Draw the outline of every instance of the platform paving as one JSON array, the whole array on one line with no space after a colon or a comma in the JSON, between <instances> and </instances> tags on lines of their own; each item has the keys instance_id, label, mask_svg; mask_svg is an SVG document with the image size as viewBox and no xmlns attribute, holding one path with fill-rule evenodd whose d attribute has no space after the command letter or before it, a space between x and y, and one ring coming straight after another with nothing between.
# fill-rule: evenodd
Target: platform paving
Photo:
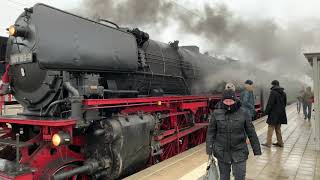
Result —
<instances>
[{"instance_id":1,"label":"platform paving","mask_svg":"<svg viewBox=\"0 0 320 180\"><path fill-rule=\"evenodd\" d=\"M294 105L287 107L288 125L282 125L283 138L285 143L284 148L274 147L268 148L262 147L263 152L261 156L254 156L251 150L247 163L247 180L320 180L320 152L315 151L311 130L311 124L313 120L310 122L304 120L303 115L296 112ZM204 175L208 157L205 153L205 144L202 144L183 153L144 170L126 178L126 180L178 180L200 180ZM265 141L267 128L265 117L254 124L261 143ZM274 135L274 142L275 140L275 133Z\"/></svg>"}]
</instances>

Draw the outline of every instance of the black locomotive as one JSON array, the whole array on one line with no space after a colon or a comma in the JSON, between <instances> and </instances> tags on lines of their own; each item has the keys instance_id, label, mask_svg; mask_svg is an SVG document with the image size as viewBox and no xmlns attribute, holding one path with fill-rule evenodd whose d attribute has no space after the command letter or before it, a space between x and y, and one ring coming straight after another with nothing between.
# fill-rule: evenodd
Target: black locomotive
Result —
<instances>
[{"instance_id":1,"label":"black locomotive","mask_svg":"<svg viewBox=\"0 0 320 180\"><path fill-rule=\"evenodd\" d=\"M200 53L197 46L179 46L178 40L167 44L151 40L148 34L138 29L122 28L115 24L106 20L94 21L42 4L37 4L31 8L28 8L19 16L14 25L8 28L10 36L7 44L6 59L11 66L9 71L11 91L24 110L18 117L26 120L29 124L22 125L21 120L0 118L1 123L9 121L19 124L11 126L14 132L25 131L22 137L26 142L35 138L37 133L42 133L44 138L52 137L52 139L58 138L58 145L62 142L70 142L70 137L80 137L86 140L81 143L68 145L67 151L85 156L86 162L71 161L66 164L54 162L55 167L49 163L51 169L58 169L54 174L47 169L41 170L39 164L38 172L34 174L35 179L45 179L52 176L56 179L62 179L83 173L91 174L91 178L114 179L134 171L145 165L149 158L159 157L161 153L160 146L155 137L165 130L170 130L177 133L188 128L197 130L194 125L198 122L207 122L209 112L206 104L209 99L195 97L191 97L186 101L181 99L190 95L194 95L194 85L200 83L206 75L219 70L229 63ZM122 113L130 98L153 97L166 97L173 96L175 107L169 103L165 106L159 101L151 106L134 104L142 108L135 107ZM87 99L93 100L102 99L122 98L124 103L114 108L88 108L83 102ZM75 127L69 128L46 125L48 129L39 131L39 126L43 127L42 120L65 119L71 119L77 120ZM54 152L60 152L59 147L43 146L47 143L36 143L36 147L29 154L37 153L47 148L50 153L45 157L51 157L55 156ZM170 126L163 126L167 121L161 119L173 117L181 121L178 131ZM31 119L41 120L42 125L36 126ZM188 140L182 136L177 138L178 144ZM72 170L68 172L60 170L68 165ZM175 108L175 116L167 113ZM191 113L183 118L179 115L187 112ZM203 127L201 133L205 135L205 127ZM52 135L56 130L58 136ZM166 145L169 141L161 143ZM181 149L188 148L184 145ZM145 102L151 102L149 98ZM75 154L73 158L79 157Z\"/></svg>"},{"instance_id":2,"label":"black locomotive","mask_svg":"<svg viewBox=\"0 0 320 180\"><path fill-rule=\"evenodd\" d=\"M45 118L70 118L77 119L77 125L73 135L83 135L87 140L87 144L84 149L87 159L93 159L101 164L111 161L112 169L95 171L98 177L108 177L112 179L132 171L145 164L149 157L150 151L150 144L156 124L156 118L149 114L139 115L135 114L125 118L113 115L119 113L119 108L92 110L85 110L82 103L84 99L126 98L143 97L158 97L172 95L192 95L192 84L200 79L204 74L206 70L212 71L216 65L224 62L199 53L199 48L192 46L185 47L179 46L177 41L167 44L151 40L148 34L137 29L121 28L114 24L105 20L98 22L80 17L43 4L37 4L33 7L25 9L13 26L8 28L10 36L7 45L6 59L11 66L9 71L11 92L20 104L24 107L24 111L19 116L32 118L36 117ZM18 127L31 132L37 131L37 127L23 126ZM122 137L122 140L112 140L117 137ZM97 136L101 132L106 136ZM69 176L65 174L61 177Z\"/></svg>"},{"instance_id":3,"label":"black locomotive","mask_svg":"<svg viewBox=\"0 0 320 180\"><path fill-rule=\"evenodd\" d=\"M66 98L65 89L75 88L77 97L90 98L153 96L165 95L169 94L182 95L192 94L192 83L200 79L204 74L204 70L214 71L222 61L199 53L197 46L179 47L177 41L167 44L151 40L148 34L136 29L131 30L105 25L102 19L101 23L89 20L48 6L39 4L24 12L17 20L12 30L14 34L8 40L7 58L12 66L10 72L12 92L18 101L29 111L24 113L47 115L61 112L68 109L55 109L51 102L56 102Z\"/></svg>"}]
</instances>

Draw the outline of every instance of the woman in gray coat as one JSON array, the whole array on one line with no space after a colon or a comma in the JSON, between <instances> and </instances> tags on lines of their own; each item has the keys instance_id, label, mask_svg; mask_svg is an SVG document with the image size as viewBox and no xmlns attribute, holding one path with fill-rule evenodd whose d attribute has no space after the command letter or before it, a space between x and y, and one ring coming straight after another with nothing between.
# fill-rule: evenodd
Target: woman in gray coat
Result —
<instances>
[{"instance_id":1,"label":"woman in gray coat","mask_svg":"<svg viewBox=\"0 0 320 180\"><path fill-rule=\"evenodd\" d=\"M213 154L218 160L220 175L220 180L230 180L231 165L233 170L233 174L236 180L245 180L246 168L246 162L249 153L246 141L247 136L249 137L254 154L255 155L261 155L260 143L251 120L246 112L245 112L240 108L241 104L239 100L236 98L234 90L224 90L222 100L216 105L208 128L207 135L206 148L208 156L209 155Z\"/></svg>"}]
</instances>

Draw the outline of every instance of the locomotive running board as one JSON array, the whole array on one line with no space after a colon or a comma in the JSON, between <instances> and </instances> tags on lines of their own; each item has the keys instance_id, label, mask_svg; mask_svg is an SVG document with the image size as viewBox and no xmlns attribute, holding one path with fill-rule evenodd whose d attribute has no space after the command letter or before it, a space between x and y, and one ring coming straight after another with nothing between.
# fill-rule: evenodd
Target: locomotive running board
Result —
<instances>
[{"instance_id":1,"label":"locomotive running board","mask_svg":"<svg viewBox=\"0 0 320 180\"><path fill-rule=\"evenodd\" d=\"M14 140L4 139L0 139L0 145L7 145L15 147L19 146L17 147L24 147L32 145L34 143L25 142L21 142L21 141L17 144L18 143Z\"/></svg>"},{"instance_id":2,"label":"locomotive running board","mask_svg":"<svg viewBox=\"0 0 320 180\"><path fill-rule=\"evenodd\" d=\"M74 125L76 124L76 120L74 119L57 119L40 117L30 116L0 116L0 123L7 123L28 125L45 126L55 126L53 127L66 126Z\"/></svg>"}]
</instances>

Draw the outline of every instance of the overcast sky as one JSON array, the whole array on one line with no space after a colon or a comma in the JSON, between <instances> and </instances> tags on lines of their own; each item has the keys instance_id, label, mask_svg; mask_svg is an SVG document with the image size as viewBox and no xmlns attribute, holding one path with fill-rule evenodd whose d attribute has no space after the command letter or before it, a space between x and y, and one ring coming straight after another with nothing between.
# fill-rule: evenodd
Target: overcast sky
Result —
<instances>
[{"instance_id":1,"label":"overcast sky","mask_svg":"<svg viewBox=\"0 0 320 180\"><path fill-rule=\"evenodd\" d=\"M235 15L245 19L256 18L265 18L272 19L279 24L285 25L290 22L303 22L303 19L312 19L319 20L320 16L319 12L320 6L320 0L267 0L269 1L261 0L189 0L176 0L177 3L193 11L198 14L201 14L202 8L204 3L224 3L233 13ZM81 0L0 0L0 36L7 36L6 28L13 24L15 20L23 10L24 7L30 7L39 2L47 4L67 11L77 9L81 4ZM159 35L159 31L155 31L151 29L142 29L149 33L152 39L167 42L177 39L179 39L181 45L187 45L192 44L200 46L202 51L207 50L204 45L210 40L200 39L195 35L180 33L175 30L174 25L170 25L173 27L164 28Z\"/></svg>"},{"instance_id":2,"label":"overcast sky","mask_svg":"<svg viewBox=\"0 0 320 180\"><path fill-rule=\"evenodd\" d=\"M19 16L25 7L30 7L39 2L51 5L58 8L64 9L64 10L73 8L77 7L80 1L81 0L0 0L0 36L8 36L6 29L8 27L13 24L14 24L15 19Z\"/></svg>"},{"instance_id":3,"label":"overcast sky","mask_svg":"<svg viewBox=\"0 0 320 180\"><path fill-rule=\"evenodd\" d=\"M194 0L176 0L178 3L191 9L197 7L201 7L204 2L208 2L215 3L215 2L224 3L233 11L234 11L236 15L249 18L252 16L264 18L272 18L281 23L286 23L289 21L293 21L308 18L320 18L319 10L320 8L320 0L267 0L269 1L261 0ZM0 36L6 36L7 34L5 29L10 25L14 23L14 21L18 15L22 12L24 7L29 7L38 2L48 4L65 10L77 8L81 4L81 0L0 0Z\"/></svg>"},{"instance_id":4,"label":"overcast sky","mask_svg":"<svg viewBox=\"0 0 320 180\"><path fill-rule=\"evenodd\" d=\"M232 13L232 15L248 21L260 19L270 19L278 25L285 27L294 24L304 28L311 25L318 26L320 23L320 0L165 0L168 1L175 1L177 6L183 6L187 16L194 16L196 13L198 17L204 14L203 5L210 3L213 5L218 3L221 4L225 4ZM202 38L196 33L190 33L182 32L177 26L172 18L167 27L153 27L152 25L144 27L138 27L150 34L150 38L158 41L167 42L175 40L179 40L180 41L179 45L195 45L200 46L200 52L209 51L211 55L229 56L246 61L246 59L251 58L255 60L251 51L244 51L240 48L233 48L233 46L225 51L219 54L218 50L214 49L209 45L212 44L212 39L208 38ZM82 0L0 0L0 36L7 36L6 28L13 24L15 20L23 11L24 7L30 7L37 3L44 3L66 11L78 12L82 7ZM302 52L318 50L320 49L320 44L316 40L316 44L312 47L305 48L305 46L290 46L290 44L286 44L282 48L280 40L276 38L274 50L289 47L289 55L284 53L279 55L278 62L283 63L283 64L276 63L272 67L269 63L269 68L289 66L285 68L289 74L293 74L287 69L292 69L293 72L298 72L297 66L302 66L289 62L293 59L306 63L304 58ZM287 31L289 35L293 30L289 28ZM310 31L316 34L318 34L317 31ZM292 41L294 44L300 41ZM263 40L260 44L265 45ZM307 34L312 34L307 31L306 30ZM280 42L280 48L277 46ZM276 53L274 57L278 57ZM113 0L119 2L120 0ZM301 77L298 73L297 76ZM103 17L107 19L109 17ZM260 36L255 38L261 38ZM291 52L293 56L290 55Z\"/></svg>"}]
</instances>

